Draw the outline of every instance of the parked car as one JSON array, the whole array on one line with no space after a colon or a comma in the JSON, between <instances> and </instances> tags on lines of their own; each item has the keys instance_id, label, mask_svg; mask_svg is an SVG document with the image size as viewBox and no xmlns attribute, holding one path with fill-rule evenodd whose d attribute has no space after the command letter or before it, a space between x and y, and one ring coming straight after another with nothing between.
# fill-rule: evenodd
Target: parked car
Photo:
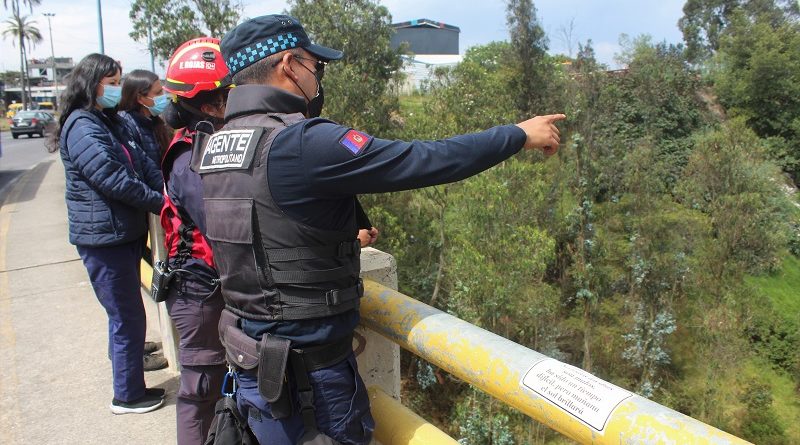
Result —
<instances>
[{"instance_id":1,"label":"parked car","mask_svg":"<svg viewBox=\"0 0 800 445\"><path fill-rule=\"evenodd\" d=\"M30 137L36 134L43 138L45 133L50 131L55 122L53 114L45 111L20 111L13 117L10 130L13 138L16 139L22 134L26 134Z\"/></svg>"}]
</instances>

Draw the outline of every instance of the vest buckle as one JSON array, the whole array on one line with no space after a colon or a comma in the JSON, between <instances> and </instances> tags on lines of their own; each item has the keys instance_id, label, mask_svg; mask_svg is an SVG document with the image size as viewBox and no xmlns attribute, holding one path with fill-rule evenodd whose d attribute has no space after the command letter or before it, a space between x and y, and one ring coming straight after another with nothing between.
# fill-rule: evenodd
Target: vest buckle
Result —
<instances>
[{"instance_id":1,"label":"vest buckle","mask_svg":"<svg viewBox=\"0 0 800 445\"><path fill-rule=\"evenodd\" d=\"M334 306L340 304L339 294L339 290L333 289L335 290L330 290L325 293L325 300L327 305L330 306Z\"/></svg>"}]
</instances>

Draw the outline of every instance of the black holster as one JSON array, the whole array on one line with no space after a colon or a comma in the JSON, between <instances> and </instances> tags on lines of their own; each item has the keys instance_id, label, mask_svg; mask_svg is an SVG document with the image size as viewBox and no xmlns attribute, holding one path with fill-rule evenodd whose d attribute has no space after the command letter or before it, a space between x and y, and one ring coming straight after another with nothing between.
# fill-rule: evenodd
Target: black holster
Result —
<instances>
[{"instance_id":1,"label":"black holster","mask_svg":"<svg viewBox=\"0 0 800 445\"><path fill-rule=\"evenodd\" d=\"M279 419L290 416L292 412L291 398L288 389L287 365L291 365L291 376L295 381L298 390L302 414L307 434L311 432L319 433L316 424L313 401L313 393L308 377L310 372L329 367L345 359L352 351L352 335L329 344L300 348L291 348L290 340L266 334L258 341L246 335L239 327L239 316L227 310L223 310L219 324L220 337L230 364L244 370L252 370L257 367L258 390L261 396L269 403L273 417ZM332 445L337 442L324 442Z\"/></svg>"},{"instance_id":2,"label":"black holster","mask_svg":"<svg viewBox=\"0 0 800 445\"><path fill-rule=\"evenodd\" d=\"M259 360L257 378L259 394L271 405L272 416L279 419L291 416L291 402L288 394L286 374L286 369L291 344L290 340L264 334L258 344Z\"/></svg>"}]
</instances>

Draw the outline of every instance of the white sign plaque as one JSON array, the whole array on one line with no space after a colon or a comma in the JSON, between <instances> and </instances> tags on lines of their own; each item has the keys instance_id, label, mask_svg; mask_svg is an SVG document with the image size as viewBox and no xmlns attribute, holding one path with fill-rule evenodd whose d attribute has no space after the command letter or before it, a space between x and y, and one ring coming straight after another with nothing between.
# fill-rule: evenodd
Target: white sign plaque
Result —
<instances>
[{"instance_id":1,"label":"white sign plaque","mask_svg":"<svg viewBox=\"0 0 800 445\"><path fill-rule=\"evenodd\" d=\"M603 432L609 418L614 409L624 400L634 395L628 391L600 379L578 368L565 364L553 359L545 359L532 367L522 379L522 385L583 422L598 432Z\"/></svg>"}]
</instances>

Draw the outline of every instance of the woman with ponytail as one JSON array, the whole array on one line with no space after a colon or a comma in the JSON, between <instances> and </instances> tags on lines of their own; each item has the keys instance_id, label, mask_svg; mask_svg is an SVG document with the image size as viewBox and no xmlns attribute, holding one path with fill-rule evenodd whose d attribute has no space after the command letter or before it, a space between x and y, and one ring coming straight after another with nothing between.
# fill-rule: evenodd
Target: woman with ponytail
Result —
<instances>
[{"instance_id":1,"label":"woman with ponytail","mask_svg":"<svg viewBox=\"0 0 800 445\"><path fill-rule=\"evenodd\" d=\"M131 130L140 146L157 167L172 138L172 132L160 117L165 110L170 100L170 96L166 94L157 75L152 72L144 70L134 70L126 75L122 84L122 96L118 108L120 115Z\"/></svg>"}]
</instances>

